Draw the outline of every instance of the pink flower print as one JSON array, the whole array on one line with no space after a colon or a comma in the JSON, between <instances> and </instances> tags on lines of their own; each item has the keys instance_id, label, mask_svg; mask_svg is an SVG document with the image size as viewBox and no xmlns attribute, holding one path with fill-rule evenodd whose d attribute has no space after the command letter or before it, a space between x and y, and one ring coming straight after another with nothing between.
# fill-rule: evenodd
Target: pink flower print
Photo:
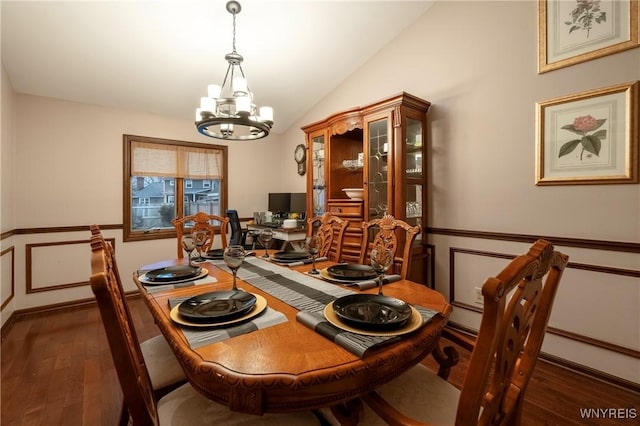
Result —
<instances>
[{"instance_id":1,"label":"pink flower print","mask_svg":"<svg viewBox=\"0 0 640 426\"><path fill-rule=\"evenodd\" d=\"M579 135L580 139L574 139L564 143L560 148L558 155L560 157L567 155L574 151L579 146L581 145L580 160L583 160L584 153L587 152L587 158L591 158L589 154L599 156L602 144L602 139L606 139L607 129L601 129L591 134L587 134L599 128L606 122L606 119L597 119L590 115L576 117L572 123L561 127L561 129L566 130Z\"/></svg>"},{"instance_id":2,"label":"pink flower print","mask_svg":"<svg viewBox=\"0 0 640 426\"><path fill-rule=\"evenodd\" d=\"M573 125L576 131L577 130L585 133L593 130L598 126L598 122L595 118L590 115L586 115L588 116L575 117Z\"/></svg>"}]
</instances>

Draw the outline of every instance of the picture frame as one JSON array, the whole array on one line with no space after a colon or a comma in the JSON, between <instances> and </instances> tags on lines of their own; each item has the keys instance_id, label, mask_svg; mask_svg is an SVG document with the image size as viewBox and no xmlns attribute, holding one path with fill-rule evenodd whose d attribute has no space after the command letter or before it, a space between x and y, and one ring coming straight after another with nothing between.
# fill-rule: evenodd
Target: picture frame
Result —
<instances>
[{"instance_id":1,"label":"picture frame","mask_svg":"<svg viewBox=\"0 0 640 426\"><path fill-rule=\"evenodd\" d=\"M638 105L639 80L561 97L537 103L536 160L536 185L609 184L638 183L638 166L639 162L638 139L639 103Z\"/></svg>"},{"instance_id":2,"label":"picture frame","mask_svg":"<svg viewBox=\"0 0 640 426\"><path fill-rule=\"evenodd\" d=\"M603 0L599 2L588 2L576 0L538 0L538 59L539 63L538 70L539 74L591 60L640 46L640 13L639 0Z\"/></svg>"}]
</instances>

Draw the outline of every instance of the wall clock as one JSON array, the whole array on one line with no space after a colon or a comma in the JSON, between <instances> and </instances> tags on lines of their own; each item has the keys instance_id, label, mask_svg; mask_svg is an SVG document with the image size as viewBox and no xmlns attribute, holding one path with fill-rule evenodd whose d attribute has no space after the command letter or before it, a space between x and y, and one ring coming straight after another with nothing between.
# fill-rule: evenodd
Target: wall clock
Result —
<instances>
[{"instance_id":1,"label":"wall clock","mask_svg":"<svg viewBox=\"0 0 640 426\"><path fill-rule=\"evenodd\" d=\"M304 144L300 144L296 146L294 153L294 158L298 165L298 174L303 176L306 172L306 149Z\"/></svg>"}]
</instances>

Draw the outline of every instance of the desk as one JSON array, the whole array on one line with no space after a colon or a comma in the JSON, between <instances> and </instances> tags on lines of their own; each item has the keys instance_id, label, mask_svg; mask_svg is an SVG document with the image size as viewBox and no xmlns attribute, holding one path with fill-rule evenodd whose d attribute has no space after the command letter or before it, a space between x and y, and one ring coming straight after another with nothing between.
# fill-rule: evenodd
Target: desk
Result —
<instances>
[{"instance_id":1,"label":"desk","mask_svg":"<svg viewBox=\"0 0 640 426\"><path fill-rule=\"evenodd\" d=\"M304 251L304 241L306 238L306 230L303 228L295 228L291 229L281 228L272 228L264 226L258 225L248 225L247 228L249 230L260 230L271 229L273 232L273 238L276 239L281 240L285 242L283 249L289 244L297 251Z\"/></svg>"},{"instance_id":2,"label":"desk","mask_svg":"<svg viewBox=\"0 0 640 426\"><path fill-rule=\"evenodd\" d=\"M286 315L286 322L193 349L189 345L181 329L170 318L169 298L191 296L213 290L228 290L231 286L231 275L212 263L203 264L219 282L149 293L135 280L150 311L183 367L191 384L204 395L235 410L256 414L303 410L334 405L354 399L391 380L422 360L434 349L452 308L441 294L420 284L405 280L385 285L384 290L386 295L397 297L413 304L429 308L439 313L427 324L415 332L404 336L396 342L368 350L362 358L357 356L305 326L296 319L298 310L260 289L240 280L239 287L267 298L268 306ZM181 262L177 260L142 267L146 270ZM309 271L311 264L290 269ZM330 266L332 262L323 262L322 267ZM270 265L267 261L256 259L252 262L263 262ZM376 293L376 288L363 292Z\"/></svg>"}]
</instances>

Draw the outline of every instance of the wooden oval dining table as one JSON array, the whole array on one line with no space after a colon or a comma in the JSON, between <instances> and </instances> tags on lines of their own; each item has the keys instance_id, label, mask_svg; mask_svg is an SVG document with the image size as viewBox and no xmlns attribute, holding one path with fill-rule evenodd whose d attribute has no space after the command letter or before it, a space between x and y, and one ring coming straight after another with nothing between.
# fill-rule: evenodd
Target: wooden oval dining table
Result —
<instances>
[{"instance_id":1,"label":"wooden oval dining table","mask_svg":"<svg viewBox=\"0 0 640 426\"><path fill-rule=\"evenodd\" d=\"M155 321L183 367L192 386L210 399L226 405L232 410L254 414L295 411L334 406L358 398L401 374L422 360L434 350L452 309L440 293L422 284L403 279L383 285L384 295L400 299L414 306L424 307L437 312L431 320L415 331L399 337L388 343L369 349L360 357L300 322L297 317L300 310L248 282L238 279L239 288L266 298L268 307L283 314L287 318L278 324L194 348L185 337L184 328L171 319L169 301L173 298L184 298L208 292L231 289L232 277L221 261L203 263L214 283L150 291L138 280L138 273L162 267L184 263L184 259L175 259L144 266L134 275L134 279ZM297 270L306 278L312 265L304 265L294 267L282 266L286 271ZM377 293L376 287L360 291L349 286L356 293ZM335 264L331 262L321 262L316 267L325 268ZM264 262L265 266L272 262L256 259L251 262Z\"/></svg>"}]
</instances>

